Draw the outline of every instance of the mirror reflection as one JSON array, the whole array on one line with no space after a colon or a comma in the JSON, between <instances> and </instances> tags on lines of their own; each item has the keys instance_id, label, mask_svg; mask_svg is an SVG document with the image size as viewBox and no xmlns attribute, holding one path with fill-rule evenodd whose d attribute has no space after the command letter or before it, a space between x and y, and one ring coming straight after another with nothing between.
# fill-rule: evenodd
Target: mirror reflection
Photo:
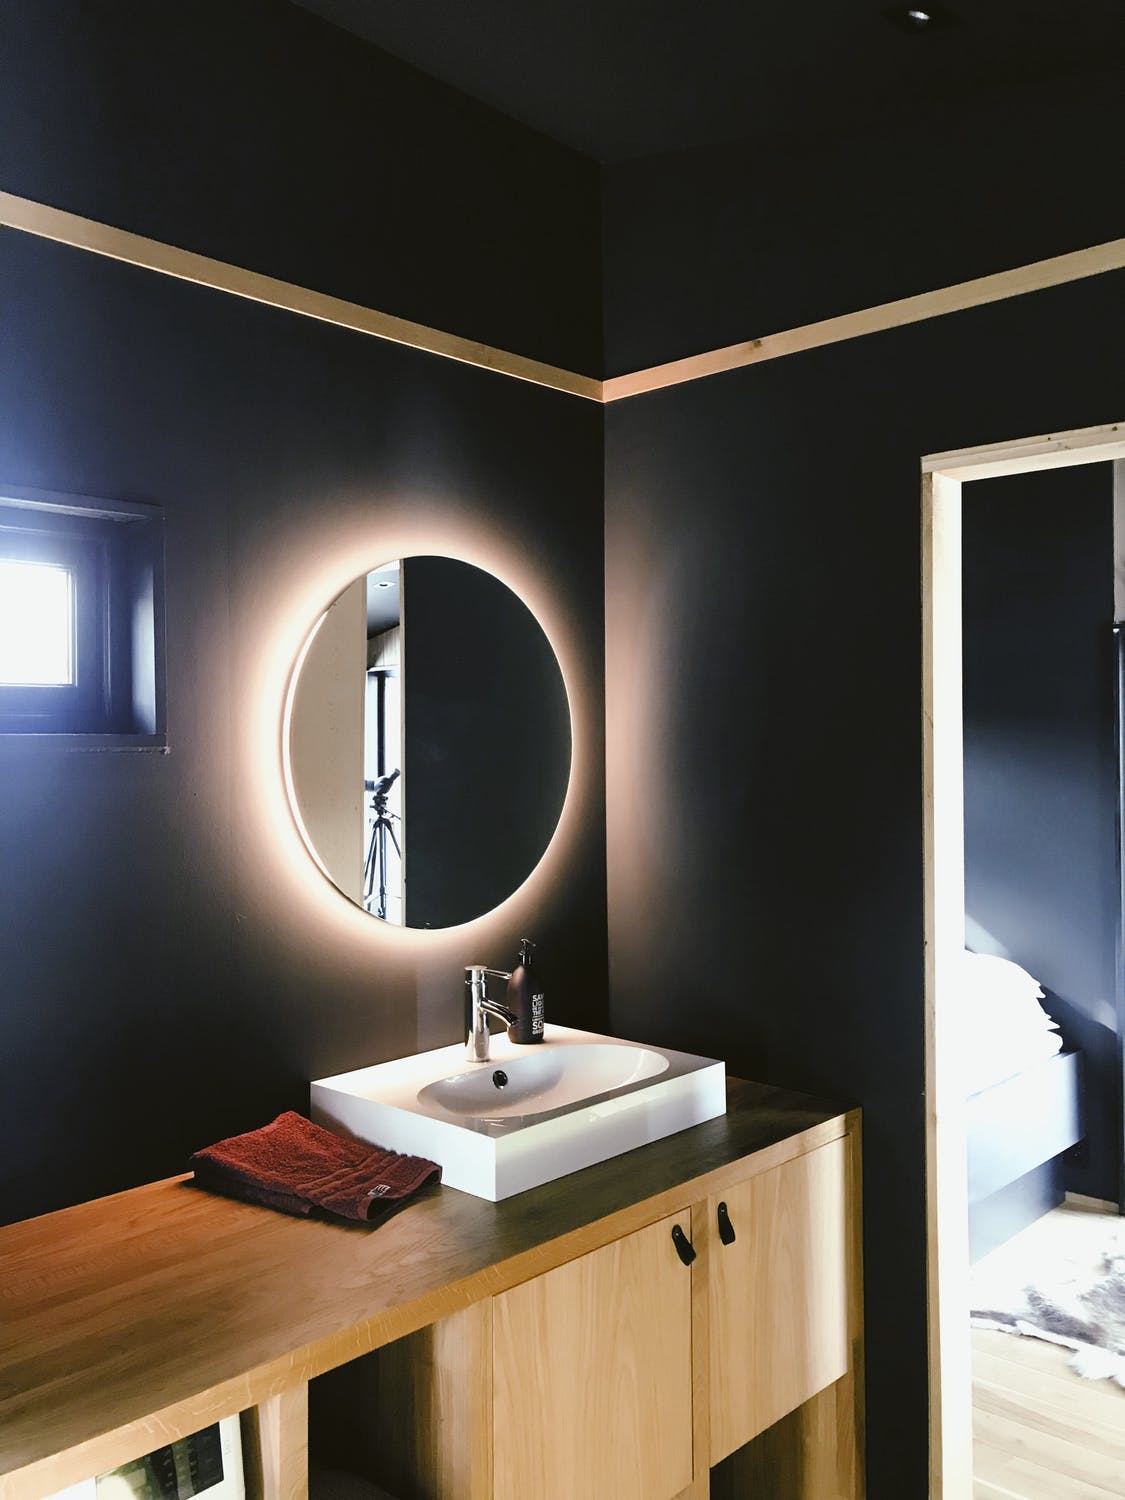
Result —
<instances>
[{"instance_id":1,"label":"mirror reflection","mask_svg":"<svg viewBox=\"0 0 1125 1500\"><path fill-rule=\"evenodd\" d=\"M454 558L415 556L389 561L357 579L342 592L313 629L295 668L285 728L289 790L301 834L320 865L341 891L375 918L390 924L434 928L458 925L492 909L518 888L538 863L558 823L570 774L570 714L560 668L542 627L519 597L490 573Z\"/></svg>"}]
</instances>

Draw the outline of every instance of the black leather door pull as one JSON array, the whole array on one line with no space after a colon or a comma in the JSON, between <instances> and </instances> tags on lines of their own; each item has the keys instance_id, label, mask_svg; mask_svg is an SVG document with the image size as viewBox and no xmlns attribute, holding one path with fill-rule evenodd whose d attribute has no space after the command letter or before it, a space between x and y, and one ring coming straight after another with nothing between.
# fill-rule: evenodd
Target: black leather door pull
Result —
<instances>
[{"instance_id":1,"label":"black leather door pull","mask_svg":"<svg viewBox=\"0 0 1125 1500\"><path fill-rule=\"evenodd\" d=\"M717 1209L717 1220L720 1239L725 1246L735 1242L736 1234L729 1217L726 1202L719 1202Z\"/></svg>"},{"instance_id":2,"label":"black leather door pull","mask_svg":"<svg viewBox=\"0 0 1125 1500\"><path fill-rule=\"evenodd\" d=\"M696 1257L696 1253L691 1243L679 1225L674 1225L671 1232L673 1242L680 1259L685 1266L690 1266Z\"/></svg>"}]
</instances>

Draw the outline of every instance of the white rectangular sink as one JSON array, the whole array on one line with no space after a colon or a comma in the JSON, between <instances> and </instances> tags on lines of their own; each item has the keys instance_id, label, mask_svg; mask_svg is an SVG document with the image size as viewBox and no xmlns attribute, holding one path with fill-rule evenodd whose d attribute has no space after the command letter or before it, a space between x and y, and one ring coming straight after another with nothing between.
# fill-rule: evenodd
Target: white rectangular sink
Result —
<instances>
[{"instance_id":1,"label":"white rectangular sink","mask_svg":"<svg viewBox=\"0 0 1125 1500\"><path fill-rule=\"evenodd\" d=\"M468 1062L463 1043L315 1081L311 1086L311 1118L337 1132L393 1150L422 1156L442 1164L444 1183L495 1202L725 1113L725 1066L721 1061L549 1024L542 1044L518 1046L501 1033L493 1037L490 1062Z\"/></svg>"}]
</instances>

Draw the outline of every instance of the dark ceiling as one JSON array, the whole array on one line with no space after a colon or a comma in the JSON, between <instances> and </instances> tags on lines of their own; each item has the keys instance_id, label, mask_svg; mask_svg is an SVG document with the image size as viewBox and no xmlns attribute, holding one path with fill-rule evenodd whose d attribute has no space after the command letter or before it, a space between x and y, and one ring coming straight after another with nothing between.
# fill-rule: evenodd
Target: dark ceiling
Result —
<instances>
[{"instance_id":1,"label":"dark ceiling","mask_svg":"<svg viewBox=\"0 0 1125 1500\"><path fill-rule=\"evenodd\" d=\"M710 0L298 0L299 4L461 91L601 162L738 139L813 139L908 117L970 92L1125 62L1125 0L953 0L931 27L912 35L887 17L884 0Z\"/></svg>"}]
</instances>

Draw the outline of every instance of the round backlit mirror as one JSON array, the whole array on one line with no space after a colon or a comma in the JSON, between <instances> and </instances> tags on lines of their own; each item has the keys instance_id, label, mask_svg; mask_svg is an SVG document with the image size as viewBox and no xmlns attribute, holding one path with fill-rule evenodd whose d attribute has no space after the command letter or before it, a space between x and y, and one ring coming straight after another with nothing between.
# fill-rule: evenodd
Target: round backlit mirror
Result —
<instances>
[{"instance_id":1,"label":"round backlit mirror","mask_svg":"<svg viewBox=\"0 0 1125 1500\"><path fill-rule=\"evenodd\" d=\"M385 564L350 583L316 623L297 658L287 700L284 742L287 786L297 825L316 862L344 895L375 917L391 924L430 929L460 925L492 909L519 887L539 862L557 826L568 786L571 752L569 705L558 661L538 621L514 592L492 575L461 560L415 555Z\"/></svg>"}]
</instances>

